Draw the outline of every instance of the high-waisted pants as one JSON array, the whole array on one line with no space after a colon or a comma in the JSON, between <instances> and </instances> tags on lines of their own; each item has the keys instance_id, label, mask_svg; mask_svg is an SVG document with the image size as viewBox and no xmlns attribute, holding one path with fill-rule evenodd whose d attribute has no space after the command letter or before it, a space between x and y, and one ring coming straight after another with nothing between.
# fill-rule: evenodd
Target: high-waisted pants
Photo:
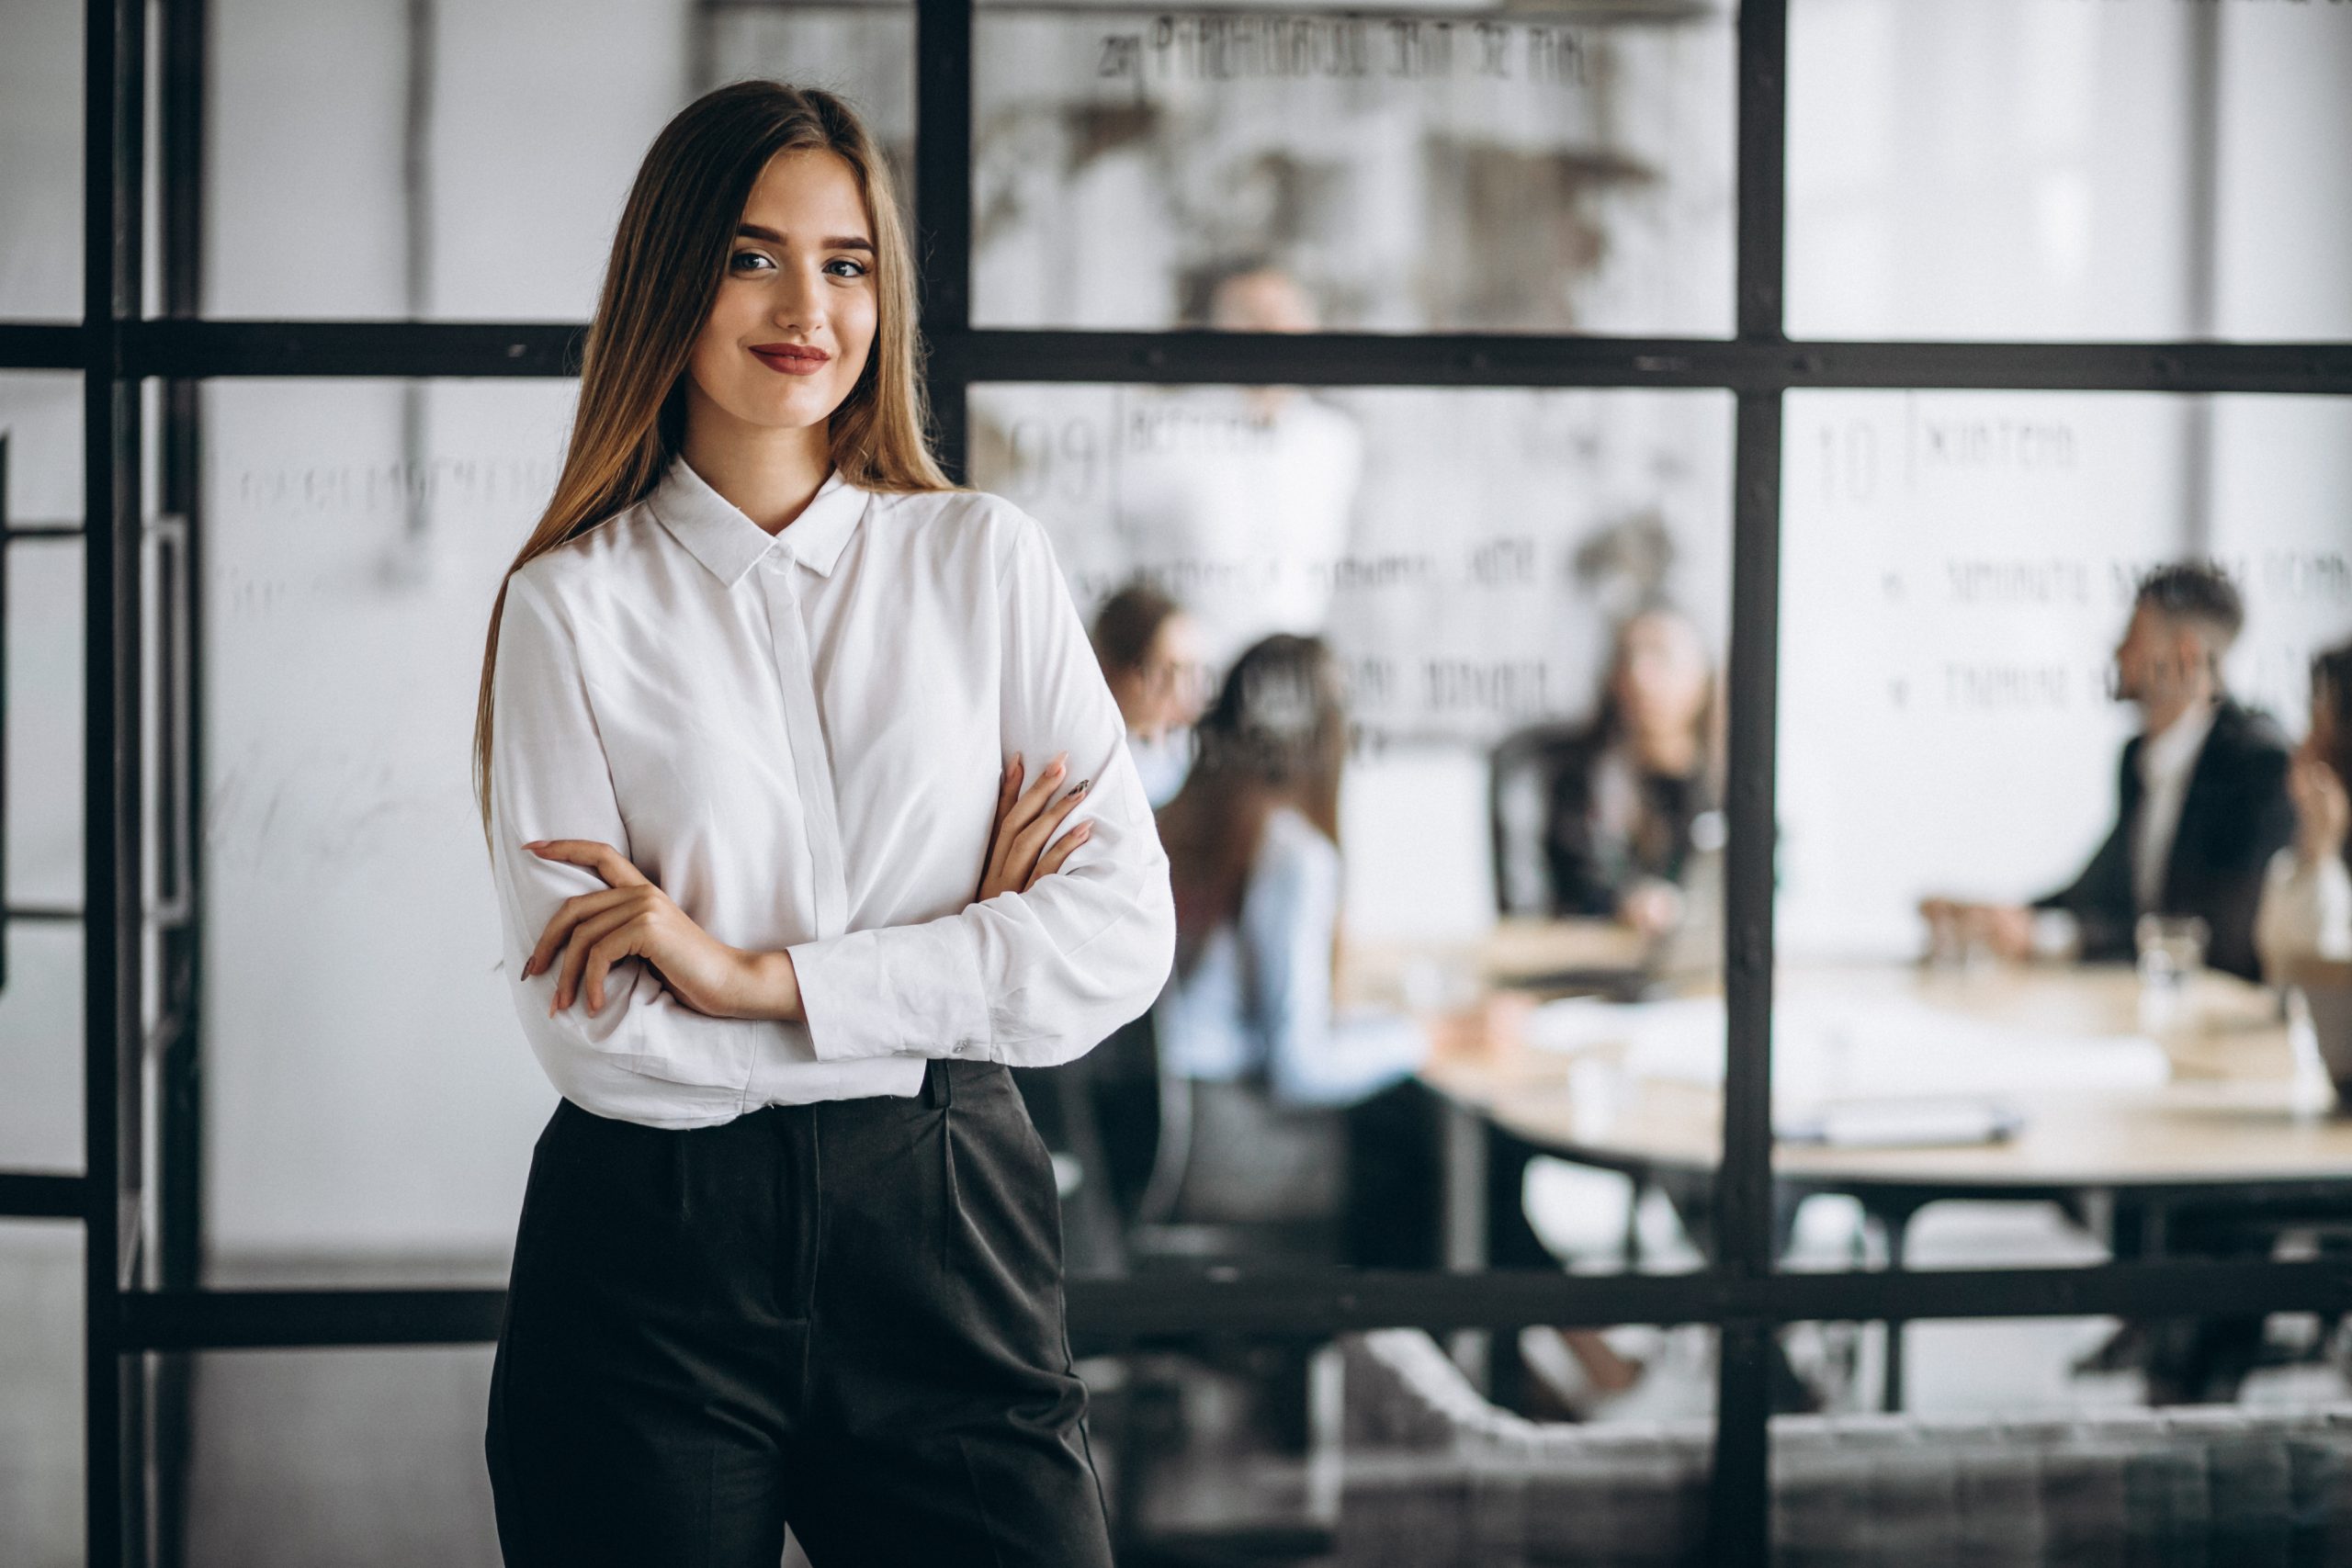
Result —
<instances>
[{"instance_id":1,"label":"high-waisted pants","mask_svg":"<svg viewBox=\"0 0 2352 1568\"><path fill-rule=\"evenodd\" d=\"M768 1107L717 1127L674 1132L600 1117L563 1101L535 1145L493 1376L485 1440L502 1549L510 1567L777 1568L787 1524L816 1568L921 1564L927 1568L1108 1568L1104 1506L1081 1426L1087 1395L1072 1369L1064 1316L1059 1211L1049 1156L1002 1065L933 1060L921 1094Z\"/></svg>"}]
</instances>

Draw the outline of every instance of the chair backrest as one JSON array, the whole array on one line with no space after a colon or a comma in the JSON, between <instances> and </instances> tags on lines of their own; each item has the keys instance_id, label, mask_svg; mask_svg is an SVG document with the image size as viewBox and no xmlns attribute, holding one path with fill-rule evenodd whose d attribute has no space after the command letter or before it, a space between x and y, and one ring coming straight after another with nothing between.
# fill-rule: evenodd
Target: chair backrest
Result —
<instances>
[{"instance_id":1,"label":"chair backrest","mask_svg":"<svg viewBox=\"0 0 2352 1568\"><path fill-rule=\"evenodd\" d=\"M1553 902L1549 864L1544 853L1545 830L1558 752L1582 733L1581 724L1553 722L1525 728L1504 736L1489 751L1488 807L1490 852L1498 914L1551 914Z\"/></svg>"}]
</instances>

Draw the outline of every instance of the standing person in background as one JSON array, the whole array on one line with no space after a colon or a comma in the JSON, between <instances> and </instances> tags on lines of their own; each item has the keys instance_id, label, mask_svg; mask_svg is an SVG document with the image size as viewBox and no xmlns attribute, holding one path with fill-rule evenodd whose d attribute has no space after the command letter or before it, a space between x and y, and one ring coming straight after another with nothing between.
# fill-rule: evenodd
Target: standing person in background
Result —
<instances>
[{"instance_id":1,"label":"standing person in background","mask_svg":"<svg viewBox=\"0 0 2352 1568\"><path fill-rule=\"evenodd\" d=\"M2277 983L2291 963L2302 959L2352 960L2352 851L2347 851L2347 784L2352 784L2352 641L2320 653L2312 660L2310 726L2292 761L2287 784L2297 820L2294 840L2275 853L2267 871L2256 925L2256 938L2266 976Z\"/></svg>"},{"instance_id":2,"label":"standing person in background","mask_svg":"<svg viewBox=\"0 0 2352 1568\"><path fill-rule=\"evenodd\" d=\"M1683 881L1695 852L1720 848L1719 714L1717 682L1702 634L1686 615L1665 604L1652 604L1630 615L1617 628L1597 716L1589 726L1557 747L1544 763L1550 781L1544 844L1555 914L1612 917L1654 938L1678 928L1690 912Z\"/></svg>"},{"instance_id":3,"label":"standing person in background","mask_svg":"<svg viewBox=\"0 0 2352 1568\"><path fill-rule=\"evenodd\" d=\"M2075 882L2023 908L1928 898L1921 908L1932 930L1980 933L1995 953L2014 959L2039 953L2098 961L2132 958L2136 919L2145 913L2198 917L2208 928L2207 964L2248 978L2259 977L2254 930L2267 870L2274 853L2295 838L2295 812L2288 792L2289 748L2273 722L2228 696L2221 663L2244 626L2244 606L2236 586L2218 566L2191 562L2155 568L2141 579L2125 634L2115 651L2115 695L2139 708L2143 731L2124 747L2120 767L2118 817L2107 839Z\"/></svg>"},{"instance_id":4,"label":"standing person in background","mask_svg":"<svg viewBox=\"0 0 2352 1568\"><path fill-rule=\"evenodd\" d=\"M1363 437L1352 417L1302 387L1159 388L1127 397L1119 438L1118 519L1136 570L1182 602L1199 631L1202 657L1218 673L1248 645L1272 632L1316 636L1326 629L1333 595L1335 565L1346 552L1364 460ZM1231 333L1309 333L1320 318L1312 296L1292 274L1271 263L1249 262L1226 269L1204 291L1201 325Z\"/></svg>"},{"instance_id":5,"label":"standing person in background","mask_svg":"<svg viewBox=\"0 0 2352 1568\"><path fill-rule=\"evenodd\" d=\"M1095 615L1091 643L1126 726L1129 749L1154 808L1165 806L1177 793L1191 764L1192 728L1203 708L1205 693L1198 627L1175 601L1147 583L1135 582L1112 594Z\"/></svg>"}]
</instances>

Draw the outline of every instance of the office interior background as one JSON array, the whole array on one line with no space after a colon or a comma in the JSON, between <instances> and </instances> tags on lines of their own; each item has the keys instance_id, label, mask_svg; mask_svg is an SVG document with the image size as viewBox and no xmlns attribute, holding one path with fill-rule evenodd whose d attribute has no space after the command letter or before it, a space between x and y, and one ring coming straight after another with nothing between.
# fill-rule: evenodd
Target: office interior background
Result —
<instances>
[{"instance_id":1,"label":"office interior background","mask_svg":"<svg viewBox=\"0 0 2352 1568\"><path fill-rule=\"evenodd\" d=\"M1813 1063L1795 1039L1848 1003L1798 976L1900 971L1925 951L1922 897L2022 900L2068 880L2108 831L2131 714L2107 684L2139 572L2186 557L2225 564L2247 607L2227 685L2301 737L2312 653L2352 635L2352 9L2323 0L1689 0L1340 9L649 0L174 0L145 6L5 0L0 26L0 427L5 445L6 985L0 991L0 1160L26 1213L0 1220L0 1562L494 1562L479 1430L491 1359L477 1305L503 1284L531 1145L554 1099L515 1030L466 761L488 604L556 476L573 393L560 354L590 310L623 193L652 133L701 90L752 74L842 91L886 141L926 254L942 437L960 473L1044 522L1082 614L1138 571L1170 587L1216 638L1260 609L1234 560L1281 526L1331 542L1298 581L1347 674L1356 732L1342 803L1346 939L1422 1003L1470 985L1461 962L1515 905L1496 833L1495 747L1518 731L1591 716L1619 617L1663 594L1701 628L1733 706L1729 943L1758 909L1783 991L1776 1068ZM1196 1325L1123 1320L1116 1289L1071 1296L1123 1534L1136 1561L1392 1561L1367 1521L1436 1518L1347 1472L1375 1371L1352 1328L1432 1328L1477 1397L1518 1297L1478 1322L1476 1257L1437 1306L1283 1283ZM138 698L141 941L107 953L155 1021L188 1005L173 1039L121 1073L139 1197L120 1219L131 1292L390 1292L385 1320L208 1345L200 1310L122 1351L123 1472L92 1503L91 1280L89 1187L92 960L95 804L128 798L88 771L100 641ZM1903 1426L2105 1416L2149 1407L2134 1371L2096 1364L2134 1299L2103 1211L2052 1190L1996 1202L1963 1181L1905 1222L1913 1267L2096 1275L2086 1296L1901 1297ZM1768 1476L1770 1363L1792 1370L1825 1421L1884 1404L1893 1333L1873 1319L1707 1308L1695 1290L1611 1340L1645 1362L1639 1386L1577 1424L1584 1442L1620 1424L1691 1467L1654 1488L1617 1458L1622 1515L1679 1515L1728 1562L1802 1555L1803 1514ZM1544 1157L1527 1175L1528 1217L1564 1267L1542 1315L1625 1276L1711 1279L1732 1268L1686 1206L1608 1165ZM2267 1172L2320 1204L2274 1255L2267 1353L2230 1405L2288 1421L2350 1412L2329 1272L2327 1196L2351 1206L2352 1161ZM1883 1216L1848 1192L1807 1190L1762 1271L1862 1275L1889 1265ZM1695 1035L1652 1042L1690 1082L1764 1103L1738 1048L1766 1017L1752 976ZM98 357L107 267L138 264L125 316L224 324L143 337L130 372ZM93 634L88 518L138 564L131 630ZM144 244L93 259L89 202L134 167ZM89 62L136 47L143 114L91 118ZM1255 1418L1303 1354L1304 1443ZM1268 320L1216 320L1221 281L1271 278ZM1849 1541L1899 1523L1854 1483ZM2182 1299L2261 1307L2201 1274ZM1762 758L1770 788L1743 807L1736 767Z\"/></svg>"}]
</instances>

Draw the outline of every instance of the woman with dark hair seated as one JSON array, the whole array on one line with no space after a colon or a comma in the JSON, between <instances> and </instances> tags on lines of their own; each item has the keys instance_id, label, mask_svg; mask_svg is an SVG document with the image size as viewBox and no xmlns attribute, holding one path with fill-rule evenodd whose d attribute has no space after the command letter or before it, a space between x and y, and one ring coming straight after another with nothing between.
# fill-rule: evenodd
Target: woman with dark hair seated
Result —
<instances>
[{"instance_id":1,"label":"woman with dark hair seated","mask_svg":"<svg viewBox=\"0 0 2352 1568\"><path fill-rule=\"evenodd\" d=\"M1182 791L1158 816L1170 861L1178 926L1176 969L1152 1013L1163 1068L1190 1081L1194 1123L1174 1217L1276 1222L1340 1215L1340 1259L1359 1267L1431 1268L1441 1265L1438 1102L1413 1075L1436 1052L1480 1053L1514 1027L1525 1002L1505 996L1469 1014L1429 1017L1338 1009L1333 997L1340 939L1342 864L1337 809L1349 728L1337 665L1320 639L1277 634L1244 651L1196 728L1195 761ZM1498 1267L1555 1267L1511 1191L1491 1206L1488 1247ZM1562 1336L1594 1391L1621 1391L1637 1372L1593 1334Z\"/></svg>"},{"instance_id":2,"label":"woman with dark hair seated","mask_svg":"<svg viewBox=\"0 0 2352 1568\"><path fill-rule=\"evenodd\" d=\"M1407 1265L1427 1262L1435 1228L1435 1171L1418 1128L1420 1097L1410 1077L1432 1049L1431 1032L1410 1015L1340 1011L1333 1001L1342 885L1337 804L1349 733L1337 665L1320 639L1277 634L1244 651L1195 729L1195 760L1181 791L1158 815L1162 841L1170 855L1179 928L1177 965L1152 1014L1163 1069L1190 1083L1194 1122L1179 1213L1272 1222L1343 1213L1347 1260ZM1364 1132L1377 1123L1392 1146L1366 1152Z\"/></svg>"},{"instance_id":3,"label":"woman with dark hair seated","mask_svg":"<svg viewBox=\"0 0 2352 1568\"><path fill-rule=\"evenodd\" d=\"M1689 913L1685 876L1695 852L1720 847L1717 683L1702 635L1685 614L1660 602L1640 609L1619 625L1596 717L1589 727L1553 751L1544 845L1554 914L1614 917L1649 935L1659 936L1679 926Z\"/></svg>"}]
</instances>

